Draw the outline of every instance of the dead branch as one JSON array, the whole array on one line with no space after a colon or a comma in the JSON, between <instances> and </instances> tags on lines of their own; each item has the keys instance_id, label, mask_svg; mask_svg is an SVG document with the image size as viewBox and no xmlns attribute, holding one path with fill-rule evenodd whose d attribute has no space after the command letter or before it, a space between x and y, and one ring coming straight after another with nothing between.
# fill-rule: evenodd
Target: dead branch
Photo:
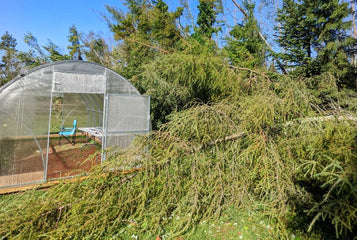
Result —
<instances>
[{"instance_id":1,"label":"dead branch","mask_svg":"<svg viewBox=\"0 0 357 240\"><path fill-rule=\"evenodd\" d=\"M137 175L137 172L129 176L122 179L121 180L120 182L123 183L130 180L131 179Z\"/></svg>"},{"instance_id":2,"label":"dead branch","mask_svg":"<svg viewBox=\"0 0 357 240\"><path fill-rule=\"evenodd\" d=\"M268 76L267 76L263 73L261 73L251 69L243 67L239 67L231 65L228 65L229 68L231 68L235 69L248 71L252 73L254 73L258 75L260 75L267 79L268 80L270 80Z\"/></svg>"},{"instance_id":3,"label":"dead branch","mask_svg":"<svg viewBox=\"0 0 357 240\"><path fill-rule=\"evenodd\" d=\"M140 44L149 48L151 48L159 51L163 53L169 53L168 51L163 49L156 46L151 45L135 40L136 39L125 38L125 41L127 41Z\"/></svg>"},{"instance_id":4,"label":"dead branch","mask_svg":"<svg viewBox=\"0 0 357 240\"><path fill-rule=\"evenodd\" d=\"M73 204L69 203L68 204L58 207L58 208L47 211L41 214L41 216L46 216L50 214L55 211L60 211L60 213L63 209L72 205Z\"/></svg>"},{"instance_id":5,"label":"dead branch","mask_svg":"<svg viewBox=\"0 0 357 240\"><path fill-rule=\"evenodd\" d=\"M201 150L207 147L215 145L221 143L229 141L232 141L243 138L246 134L245 132L241 132L239 133L223 137L215 140L206 144L204 144L191 150L191 153L193 153ZM299 121L302 123L316 121L322 122L320 121L326 121L335 119L342 120L356 121L357 123L357 118L347 115L349 116L336 116L330 115L332 116L317 117L300 119ZM295 121L290 121L283 124L286 126L294 124Z\"/></svg>"},{"instance_id":6,"label":"dead branch","mask_svg":"<svg viewBox=\"0 0 357 240\"><path fill-rule=\"evenodd\" d=\"M239 10L243 13L246 18L250 17L248 15L242 7L234 0L232 0L233 2Z\"/></svg>"},{"instance_id":7,"label":"dead branch","mask_svg":"<svg viewBox=\"0 0 357 240\"><path fill-rule=\"evenodd\" d=\"M322 122L330 120L336 120L334 119L340 120L357 121L357 118L354 117L349 115L345 116L342 116L330 115L328 116L317 117L307 118L298 119L291 121L287 122L283 125L287 126L292 125L297 122L304 123L312 122L316 121L318 122Z\"/></svg>"},{"instance_id":8,"label":"dead branch","mask_svg":"<svg viewBox=\"0 0 357 240\"><path fill-rule=\"evenodd\" d=\"M219 143L227 142L228 141L232 141L243 138L246 134L245 132L242 132L235 134L223 137L224 138L220 138L206 144L204 144L198 147L193 149L191 152L196 152L201 150L209 146L211 146L215 145Z\"/></svg>"}]
</instances>

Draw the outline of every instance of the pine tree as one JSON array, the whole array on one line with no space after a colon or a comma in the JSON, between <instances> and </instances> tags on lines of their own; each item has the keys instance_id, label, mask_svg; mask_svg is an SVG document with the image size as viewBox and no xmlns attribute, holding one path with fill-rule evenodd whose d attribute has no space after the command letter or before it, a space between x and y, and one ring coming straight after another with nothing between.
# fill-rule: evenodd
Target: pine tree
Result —
<instances>
[{"instance_id":1,"label":"pine tree","mask_svg":"<svg viewBox=\"0 0 357 240\"><path fill-rule=\"evenodd\" d=\"M170 13L168 10L168 6L165 2L161 0L156 0L158 1L154 1L155 6L152 11L152 14L154 18L151 24L153 40L164 49L168 50L176 48L181 36L181 34L175 23L176 19L177 19L182 15L183 11L182 7L177 8L176 12Z\"/></svg>"},{"instance_id":2,"label":"pine tree","mask_svg":"<svg viewBox=\"0 0 357 240\"><path fill-rule=\"evenodd\" d=\"M0 51L2 52L2 56L0 64L0 70L1 68L0 77L0 86L1 86L12 79L13 78L18 74L20 70L20 66L16 56L17 54L16 46L17 44L16 39L7 31L2 35L0 45Z\"/></svg>"},{"instance_id":3,"label":"pine tree","mask_svg":"<svg viewBox=\"0 0 357 240\"><path fill-rule=\"evenodd\" d=\"M29 47L29 51L20 51L17 55L17 57L21 63L24 67L31 68L44 64L51 62L62 60L67 60L71 59L69 55L61 53L61 51L59 47L51 41L48 42L47 45L41 46L38 42L37 38L31 33L25 35L24 41L27 45Z\"/></svg>"},{"instance_id":4,"label":"pine tree","mask_svg":"<svg viewBox=\"0 0 357 240\"><path fill-rule=\"evenodd\" d=\"M48 53L48 54L47 58L52 62L66 60L70 60L71 58L70 56L66 54L62 54L60 48L55 44L53 42L49 41L47 45L43 46L43 47Z\"/></svg>"}]
</instances>

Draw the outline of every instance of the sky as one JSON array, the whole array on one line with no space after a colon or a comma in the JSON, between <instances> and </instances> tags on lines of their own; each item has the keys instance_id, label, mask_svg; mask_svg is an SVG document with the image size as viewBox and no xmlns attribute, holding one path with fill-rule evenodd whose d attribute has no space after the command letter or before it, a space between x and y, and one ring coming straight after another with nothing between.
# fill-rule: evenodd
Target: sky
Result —
<instances>
[{"instance_id":1,"label":"sky","mask_svg":"<svg viewBox=\"0 0 357 240\"><path fill-rule=\"evenodd\" d=\"M1 37L7 30L17 41L17 49L23 51L28 49L23 40L25 34L32 33L37 39L40 45L46 45L49 40L59 46L62 51L67 52L66 46L68 45L69 28L74 24L79 32L87 34L92 31L101 35L112 44L114 40L106 22L101 15L107 13L105 5L114 6L125 11L126 9L121 0L0 0L0 33ZM180 1L167 1L170 5L170 9L174 8Z\"/></svg>"},{"instance_id":2,"label":"sky","mask_svg":"<svg viewBox=\"0 0 357 240\"><path fill-rule=\"evenodd\" d=\"M101 34L104 38L109 38L112 36L106 23L101 14L106 12L105 5L120 6L122 1L116 0L28 0L0 0L0 34L2 35L7 31L17 39L17 49L22 50L28 49L23 41L25 33L31 33L37 38L40 45L46 45L49 39L63 50L67 52L66 47L68 43L69 28L74 24L80 32L87 33L91 31Z\"/></svg>"},{"instance_id":3,"label":"sky","mask_svg":"<svg viewBox=\"0 0 357 240\"><path fill-rule=\"evenodd\" d=\"M91 31L100 35L111 45L114 45L113 35L110 31L107 24L101 15L107 13L105 5L114 6L121 10L126 11L123 0L0 0L0 35L2 35L7 31L17 39L17 49L23 51L28 49L23 40L25 34L32 33L37 39L39 44L42 46L47 44L49 40L61 48L62 52L67 54L69 28L74 24L79 32L87 34ZM232 25L241 20L233 17L239 12L230 0L223 0L224 5L228 6L225 10L225 17L230 19ZM169 6L170 11L174 11L179 6L180 0L164 0ZM195 16L198 12L197 7L198 0L189 0L191 13ZM228 29L224 31L228 34Z\"/></svg>"}]
</instances>

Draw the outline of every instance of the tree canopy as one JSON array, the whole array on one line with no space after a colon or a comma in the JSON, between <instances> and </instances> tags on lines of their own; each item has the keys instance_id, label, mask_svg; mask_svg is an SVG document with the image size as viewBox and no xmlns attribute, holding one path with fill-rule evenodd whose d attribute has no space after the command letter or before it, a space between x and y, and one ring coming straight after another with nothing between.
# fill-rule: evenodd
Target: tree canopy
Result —
<instances>
[{"instance_id":1,"label":"tree canopy","mask_svg":"<svg viewBox=\"0 0 357 240\"><path fill-rule=\"evenodd\" d=\"M297 67L307 76L316 75L333 66L337 69L342 68L343 62L347 63L352 54L356 52L356 41L346 33L351 27L351 22L347 18L350 14L348 3L336 0L320 1L306 0L300 1L288 0L284 0L282 8L278 12L277 21L280 25L276 28L278 32L277 41L284 50L284 52L279 54L287 67L293 69Z\"/></svg>"},{"instance_id":2,"label":"tree canopy","mask_svg":"<svg viewBox=\"0 0 357 240\"><path fill-rule=\"evenodd\" d=\"M19 63L16 57L17 52L16 48L17 42L15 38L8 32L6 32L1 36L0 49L2 56L0 66L0 86L4 84L13 78L19 73L20 69Z\"/></svg>"},{"instance_id":3,"label":"tree canopy","mask_svg":"<svg viewBox=\"0 0 357 240\"><path fill-rule=\"evenodd\" d=\"M66 239L131 237L134 233L151 239L157 235L179 239L182 234L188 238L207 221L215 222L238 221L244 212L246 216L240 229L235 229L234 225L219 225L218 236L228 228L234 232L233 239L252 224L252 239L355 239L357 232L357 161L357 70L356 63L357 41L355 1L324 0L282 0L280 5L271 0L259 1L181 0L174 10L164 0L124 0L125 6L106 6L107 12L103 15L114 38L113 43L96 32L83 33L73 25L69 28L68 45L64 50L51 41L43 45L29 32L24 39L28 47L27 51L16 50L17 41L8 31L2 35L0 44L1 58L1 84L5 83L24 70L49 62L68 59L86 60L102 64L117 71L135 85L142 94L150 95L153 132L150 136L141 138L127 150L114 151L105 166L98 169L83 182L62 185L41 195L45 200L37 201L38 194L27 194L18 202L5 203L0 210L0 238L28 238L45 237ZM267 19L262 16L264 7L276 14L274 34L265 30ZM129 169L130 176L106 171L119 165ZM23 207L19 212L16 203ZM262 226L263 221L270 223Z\"/></svg>"}]
</instances>

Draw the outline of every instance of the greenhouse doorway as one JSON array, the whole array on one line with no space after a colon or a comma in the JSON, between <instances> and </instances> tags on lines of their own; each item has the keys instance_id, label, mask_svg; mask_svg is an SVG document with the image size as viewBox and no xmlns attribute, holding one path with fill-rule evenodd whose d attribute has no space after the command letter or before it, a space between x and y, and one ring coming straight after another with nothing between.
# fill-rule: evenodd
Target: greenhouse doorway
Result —
<instances>
[{"instance_id":1,"label":"greenhouse doorway","mask_svg":"<svg viewBox=\"0 0 357 240\"><path fill-rule=\"evenodd\" d=\"M46 169L46 179L53 179L73 176L87 173L93 167L101 162L102 136L100 135L93 139L86 129L102 133L103 119L104 94L86 93L59 93L53 92L51 110L50 133ZM74 121L76 124L74 134L67 137L58 134L64 129L72 129Z\"/></svg>"}]
</instances>

